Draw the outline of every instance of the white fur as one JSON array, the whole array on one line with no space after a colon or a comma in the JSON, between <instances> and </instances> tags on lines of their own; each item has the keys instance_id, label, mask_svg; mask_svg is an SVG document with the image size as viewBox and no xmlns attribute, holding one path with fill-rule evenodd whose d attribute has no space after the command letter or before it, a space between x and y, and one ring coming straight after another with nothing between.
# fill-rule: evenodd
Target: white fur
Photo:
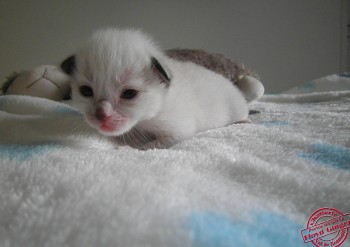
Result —
<instances>
[{"instance_id":1,"label":"white fur","mask_svg":"<svg viewBox=\"0 0 350 247\"><path fill-rule=\"evenodd\" d=\"M247 103L238 89L228 80L222 76L192 63L179 62L166 57L150 38L141 31L108 29L96 32L76 55L76 70L74 74L72 97L74 105L85 114L88 123L104 135L115 136L133 146L144 149L168 147L201 131L224 126L246 119L248 115ZM101 122L95 118L95 113L98 108L102 108L111 118L110 123L114 131L106 131L101 128ZM155 57L171 78L169 85L163 81L151 65L151 57ZM124 89L137 89L140 93L132 100L119 99ZM83 85L91 86L95 95L91 98L83 97L80 93L78 88Z\"/></svg>"}]
</instances>

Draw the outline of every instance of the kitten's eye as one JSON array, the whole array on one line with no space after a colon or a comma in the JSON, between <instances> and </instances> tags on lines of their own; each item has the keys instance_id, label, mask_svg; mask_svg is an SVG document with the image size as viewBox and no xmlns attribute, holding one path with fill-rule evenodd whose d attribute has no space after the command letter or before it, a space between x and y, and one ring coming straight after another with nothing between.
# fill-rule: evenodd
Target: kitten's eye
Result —
<instances>
[{"instance_id":1,"label":"kitten's eye","mask_svg":"<svg viewBox=\"0 0 350 247\"><path fill-rule=\"evenodd\" d=\"M126 99L131 99L135 97L138 93L138 91L133 89L129 89L125 90L121 95L121 98Z\"/></svg>"},{"instance_id":2,"label":"kitten's eye","mask_svg":"<svg viewBox=\"0 0 350 247\"><path fill-rule=\"evenodd\" d=\"M87 86L81 86L80 89L80 93L85 97L92 97L93 95L93 89L91 87Z\"/></svg>"}]
</instances>

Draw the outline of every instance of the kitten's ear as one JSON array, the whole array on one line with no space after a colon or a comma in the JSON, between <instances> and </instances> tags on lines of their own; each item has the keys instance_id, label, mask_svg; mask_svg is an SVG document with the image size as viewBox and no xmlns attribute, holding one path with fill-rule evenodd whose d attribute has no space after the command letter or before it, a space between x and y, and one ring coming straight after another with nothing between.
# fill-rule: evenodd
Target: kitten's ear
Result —
<instances>
[{"instance_id":1,"label":"kitten's ear","mask_svg":"<svg viewBox=\"0 0 350 247\"><path fill-rule=\"evenodd\" d=\"M61 63L60 68L67 74L71 76L76 68L76 60L74 55L71 56L66 59Z\"/></svg>"},{"instance_id":2,"label":"kitten's ear","mask_svg":"<svg viewBox=\"0 0 350 247\"><path fill-rule=\"evenodd\" d=\"M160 78L160 79L168 85L169 84L171 79L171 75L169 71L166 67L162 66L156 58L153 57L151 58L152 68Z\"/></svg>"}]
</instances>

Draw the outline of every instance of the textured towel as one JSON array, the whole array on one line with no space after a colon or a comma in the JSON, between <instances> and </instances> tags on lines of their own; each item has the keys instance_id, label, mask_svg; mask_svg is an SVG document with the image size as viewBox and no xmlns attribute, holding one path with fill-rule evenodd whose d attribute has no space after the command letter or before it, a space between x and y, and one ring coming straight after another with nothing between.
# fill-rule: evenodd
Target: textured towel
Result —
<instances>
[{"instance_id":1,"label":"textured towel","mask_svg":"<svg viewBox=\"0 0 350 247\"><path fill-rule=\"evenodd\" d=\"M203 246L271 247L314 246L310 243L304 243L300 233L306 226L307 220L311 213L322 207L333 207L345 213L350 211L350 88L337 91L339 79L350 81L344 74L328 81L336 80L330 92L303 92L265 96L258 102L251 104L250 108L262 112L251 116L252 124L238 124L203 132L166 150L139 151L129 148L118 148L113 141L101 136L87 126L78 112L64 104L38 98L21 96L0 96L0 247L23 246L29 247L50 246L100 246ZM349 238L342 246L350 246ZM310 82L305 88L310 89ZM313 82L315 88L318 82Z\"/></svg>"}]
</instances>

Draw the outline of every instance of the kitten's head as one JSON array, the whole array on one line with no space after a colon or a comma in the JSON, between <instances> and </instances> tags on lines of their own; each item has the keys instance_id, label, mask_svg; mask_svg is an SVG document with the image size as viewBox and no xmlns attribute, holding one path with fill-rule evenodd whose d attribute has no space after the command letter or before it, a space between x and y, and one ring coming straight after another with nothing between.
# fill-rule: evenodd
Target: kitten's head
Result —
<instances>
[{"instance_id":1,"label":"kitten's head","mask_svg":"<svg viewBox=\"0 0 350 247\"><path fill-rule=\"evenodd\" d=\"M72 77L72 99L73 103L85 116L88 123L102 134L112 136L120 135L128 131L141 121L154 117L160 109L162 105L163 98L170 83L170 73L163 63L164 56L157 48L148 36L139 31L131 30L119 30L110 29L96 32L95 32L85 45L75 55L68 58L61 64L61 68Z\"/></svg>"}]
</instances>

